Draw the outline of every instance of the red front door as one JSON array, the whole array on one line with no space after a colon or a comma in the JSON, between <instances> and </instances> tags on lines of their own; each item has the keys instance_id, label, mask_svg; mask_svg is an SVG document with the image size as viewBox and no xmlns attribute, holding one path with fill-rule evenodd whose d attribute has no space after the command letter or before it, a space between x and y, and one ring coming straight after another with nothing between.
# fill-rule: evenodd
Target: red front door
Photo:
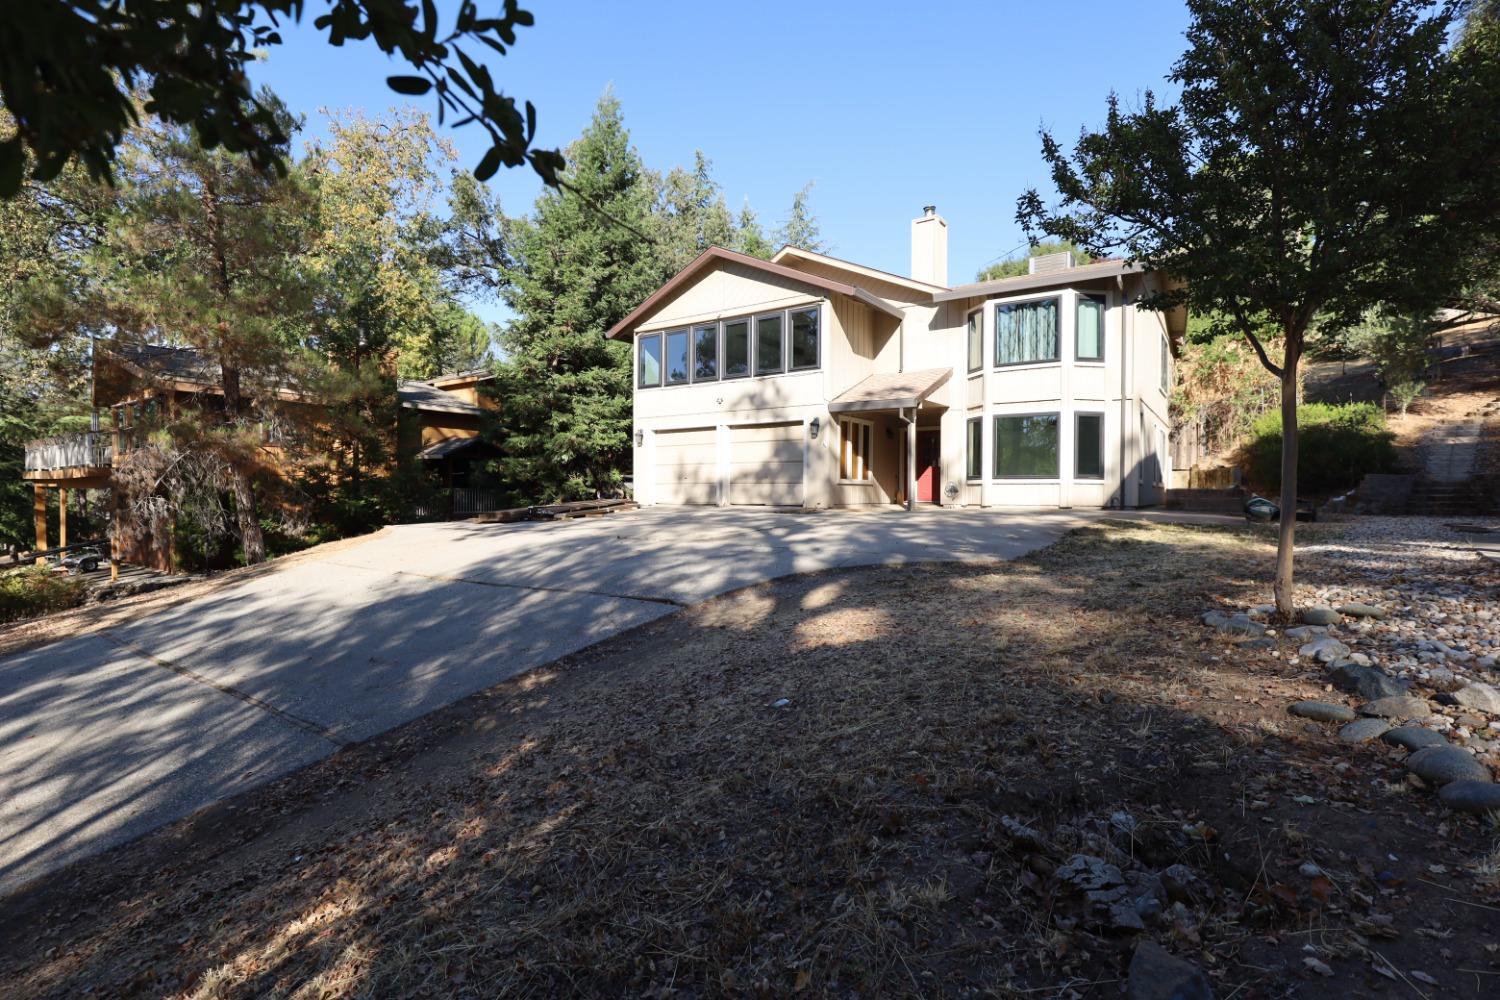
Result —
<instances>
[{"instance_id":1,"label":"red front door","mask_svg":"<svg viewBox=\"0 0 1500 1000\"><path fill-rule=\"evenodd\" d=\"M927 431L918 431L917 438L916 471L917 475L916 498L919 502L936 502L940 476L940 433L934 429Z\"/></svg>"}]
</instances>

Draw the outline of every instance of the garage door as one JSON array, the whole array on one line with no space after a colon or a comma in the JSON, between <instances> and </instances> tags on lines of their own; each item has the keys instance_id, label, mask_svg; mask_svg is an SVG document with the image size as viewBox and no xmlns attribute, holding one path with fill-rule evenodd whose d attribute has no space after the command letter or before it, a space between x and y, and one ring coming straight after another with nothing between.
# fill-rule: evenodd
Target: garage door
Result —
<instances>
[{"instance_id":1,"label":"garage door","mask_svg":"<svg viewBox=\"0 0 1500 1000\"><path fill-rule=\"evenodd\" d=\"M698 429L661 431L655 433L656 501L665 504L717 504L717 458L716 429L711 427Z\"/></svg>"},{"instance_id":2,"label":"garage door","mask_svg":"<svg viewBox=\"0 0 1500 1000\"><path fill-rule=\"evenodd\" d=\"M804 458L802 422L731 428L730 465L730 504L800 506L803 502Z\"/></svg>"}]
</instances>

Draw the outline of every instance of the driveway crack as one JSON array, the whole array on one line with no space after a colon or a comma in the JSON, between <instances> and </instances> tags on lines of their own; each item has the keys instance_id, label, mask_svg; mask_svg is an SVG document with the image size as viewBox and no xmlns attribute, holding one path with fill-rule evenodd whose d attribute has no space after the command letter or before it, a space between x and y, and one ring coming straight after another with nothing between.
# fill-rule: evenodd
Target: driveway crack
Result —
<instances>
[{"instance_id":1,"label":"driveway crack","mask_svg":"<svg viewBox=\"0 0 1500 1000\"><path fill-rule=\"evenodd\" d=\"M320 738L340 748L348 745L347 741L341 739L324 726L281 709L249 693L230 685L223 684L182 665L155 655L131 642L107 634L103 637L109 642L157 666L170 671L196 683L237 699L274 717L287 725Z\"/></svg>"}]
</instances>

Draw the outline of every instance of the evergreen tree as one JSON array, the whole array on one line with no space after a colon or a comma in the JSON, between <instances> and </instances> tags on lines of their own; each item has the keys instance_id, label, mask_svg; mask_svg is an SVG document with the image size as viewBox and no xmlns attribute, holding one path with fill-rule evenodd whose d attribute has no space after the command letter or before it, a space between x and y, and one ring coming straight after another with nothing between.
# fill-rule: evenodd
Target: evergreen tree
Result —
<instances>
[{"instance_id":1,"label":"evergreen tree","mask_svg":"<svg viewBox=\"0 0 1500 1000\"><path fill-rule=\"evenodd\" d=\"M777 241L780 246L791 246L817 253L828 253L830 248L822 239L819 224L808 205L813 182L809 182L795 195L787 218L777 233Z\"/></svg>"},{"instance_id":2,"label":"evergreen tree","mask_svg":"<svg viewBox=\"0 0 1500 1000\"><path fill-rule=\"evenodd\" d=\"M545 191L536 201L533 217L508 222L504 298L517 316L500 338L506 359L497 372L495 388L500 404L497 442L505 453L498 465L504 484L519 503L590 497L616 487L630 453L630 394L629 347L605 338L605 332L642 301L665 279L665 269L657 247L641 237L652 229L653 186L622 122L619 100L606 91L583 135L569 148L563 187Z\"/></svg>"},{"instance_id":3,"label":"evergreen tree","mask_svg":"<svg viewBox=\"0 0 1500 1000\"><path fill-rule=\"evenodd\" d=\"M710 162L700 149L696 153L692 172L679 167L672 170L663 183L658 217L659 221L658 238L663 267L667 274L675 274L710 246L731 247L735 238L735 224L722 196L720 187L710 176Z\"/></svg>"},{"instance_id":4,"label":"evergreen tree","mask_svg":"<svg viewBox=\"0 0 1500 1000\"><path fill-rule=\"evenodd\" d=\"M768 259L774 254L776 249L766 237L757 217L746 200L736 222L733 249L745 254L762 259Z\"/></svg>"}]
</instances>

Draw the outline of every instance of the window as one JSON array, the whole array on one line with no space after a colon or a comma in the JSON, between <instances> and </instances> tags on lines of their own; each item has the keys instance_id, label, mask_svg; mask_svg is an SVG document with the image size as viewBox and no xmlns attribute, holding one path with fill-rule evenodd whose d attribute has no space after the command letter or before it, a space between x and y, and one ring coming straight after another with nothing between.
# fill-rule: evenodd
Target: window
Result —
<instances>
[{"instance_id":1,"label":"window","mask_svg":"<svg viewBox=\"0 0 1500 1000\"><path fill-rule=\"evenodd\" d=\"M820 309L815 307L810 309L795 310L791 312L790 331L790 370L804 370L818 367L819 359L819 321Z\"/></svg>"},{"instance_id":2,"label":"window","mask_svg":"<svg viewBox=\"0 0 1500 1000\"><path fill-rule=\"evenodd\" d=\"M1057 361L1059 357L1058 344L1058 317L1059 299L1052 298L1038 301L996 305L995 364L999 366Z\"/></svg>"},{"instance_id":3,"label":"window","mask_svg":"<svg viewBox=\"0 0 1500 1000\"><path fill-rule=\"evenodd\" d=\"M967 420L966 469L966 475L969 480L977 480L983 477L982 461L982 418L974 417Z\"/></svg>"},{"instance_id":4,"label":"window","mask_svg":"<svg viewBox=\"0 0 1500 1000\"><path fill-rule=\"evenodd\" d=\"M750 372L750 346L749 337L750 321L744 318L725 322L723 329L723 377L727 379L747 376Z\"/></svg>"},{"instance_id":5,"label":"window","mask_svg":"<svg viewBox=\"0 0 1500 1000\"><path fill-rule=\"evenodd\" d=\"M661 334L652 334L640 337L638 343L638 386L642 388L661 386Z\"/></svg>"},{"instance_id":6,"label":"window","mask_svg":"<svg viewBox=\"0 0 1500 1000\"><path fill-rule=\"evenodd\" d=\"M757 375L782 372L785 367L783 355L783 318L781 314L756 317L755 371Z\"/></svg>"},{"instance_id":7,"label":"window","mask_svg":"<svg viewBox=\"0 0 1500 1000\"><path fill-rule=\"evenodd\" d=\"M971 373L980 370L983 366L983 347L982 310L975 310L967 316L967 337L968 369Z\"/></svg>"},{"instance_id":8,"label":"window","mask_svg":"<svg viewBox=\"0 0 1500 1000\"><path fill-rule=\"evenodd\" d=\"M689 333L685 330L665 333L665 383L669 385L685 383L689 377Z\"/></svg>"},{"instance_id":9,"label":"window","mask_svg":"<svg viewBox=\"0 0 1500 1000\"><path fill-rule=\"evenodd\" d=\"M1080 295L1077 302L1075 360L1082 361L1102 361L1104 356L1104 329L1105 301L1102 296Z\"/></svg>"},{"instance_id":10,"label":"window","mask_svg":"<svg viewBox=\"0 0 1500 1000\"><path fill-rule=\"evenodd\" d=\"M1104 415L1097 413L1078 413L1075 417L1075 478L1086 479L1104 479Z\"/></svg>"},{"instance_id":11,"label":"window","mask_svg":"<svg viewBox=\"0 0 1500 1000\"><path fill-rule=\"evenodd\" d=\"M718 378L719 365L718 348L718 329L717 324L695 327L693 333L693 381L712 381Z\"/></svg>"},{"instance_id":12,"label":"window","mask_svg":"<svg viewBox=\"0 0 1500 1000\"><path fill-rule=\"evenodd\" d=\"M870 460L873 434L873 424L867 421L851 418L841 418L839 422L840 438L840 479L854 481L869 481L872 477Z\"/></svg>"},{"instance_id":13,"label":"window","mask_svg":"<svg viewBox=\"0 0 1500 1000\"><path fill-rule=\"evenodd\" d=\"M1170 394L1171 364L1170 347L1167 338L1163 337L1161 343L1161 391L1165 394Z\"/></svg>"},{"instance_id":14,"label":"window","mask_svg":"<svg viewBox=\"0 0 1500 1000\"><path fill-rule=\"evenodd\" d=\"M1004 416L994 417L994 474L996 478L1057 478L1059 474L1058 433L1058 414L1053 413Z\"/></svg>"}]
</instances>

